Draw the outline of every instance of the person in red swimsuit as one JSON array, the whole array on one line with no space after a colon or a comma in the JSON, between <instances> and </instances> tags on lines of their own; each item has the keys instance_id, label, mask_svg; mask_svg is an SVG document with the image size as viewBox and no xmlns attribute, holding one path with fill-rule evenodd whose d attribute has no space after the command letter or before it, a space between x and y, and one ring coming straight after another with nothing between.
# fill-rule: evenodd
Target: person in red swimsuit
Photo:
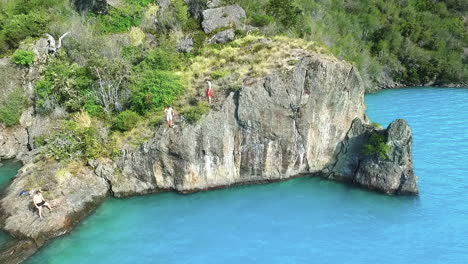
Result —
<instances>
[{"instance_id":1,"label":"person in red swimsuit","mask_svg":"<svg viewBox=\"0 0 468 264\"><path fill-rule=\"evenodd\" d=\"M212 102L212 98L213 92L212 86L210 81L206 81L208 85L208 87L206 91L206 95L208 99L209 104L213 103Z\"/></svg>"}]
</instances>

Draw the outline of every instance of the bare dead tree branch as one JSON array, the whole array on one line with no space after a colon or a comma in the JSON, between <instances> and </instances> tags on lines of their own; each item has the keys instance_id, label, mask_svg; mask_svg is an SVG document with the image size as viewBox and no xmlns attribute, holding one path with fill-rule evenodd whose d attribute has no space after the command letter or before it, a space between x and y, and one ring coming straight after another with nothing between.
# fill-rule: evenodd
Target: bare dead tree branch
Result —
<instances>
[{"instance_id":1,"label":"bare dead tree branch","mask_svg":"<svg viewBox=\"0 0 468 264\"><path fill-rule=\"evenodd\" d=\"M71 33L69 32L64 33L60 38L59 37L58 45L56 49L59 50L62 46L62 39L68 35L69 34Z\"/></svg>"},{"instance_id":2,"label":"bare dead tree branch","mask_svg":"<svg viewBox=\"0 0 468 264\"><path fill-rule=\"evenodd\" d=\"M98 84L97 88L95 92L97 98L99 102L104 108L106 114L110 115L111 113L120 102L121 93L122 89L122 84L125 78L125 75L113 76L104 76L99 68L95 67L95 69L98 79ZM110 73L105 75L111 75Z\"/></svg>"},{"instance_id":3,"label":"bare dead tree branch","mask_svg":"<svg viewBox=\"0 0 468 264\"><path fill-rule=\"evenodd\" d=\"M45 37L46 35L48 39L48 53L51 54L55 54L62 46L62 42L63 38L69 34L70 34L70 32L66 32L60 37L58 41L58 45L56 45L56 41L54 37L48 33L45 33Z\"/></svg>"}]
</instances>

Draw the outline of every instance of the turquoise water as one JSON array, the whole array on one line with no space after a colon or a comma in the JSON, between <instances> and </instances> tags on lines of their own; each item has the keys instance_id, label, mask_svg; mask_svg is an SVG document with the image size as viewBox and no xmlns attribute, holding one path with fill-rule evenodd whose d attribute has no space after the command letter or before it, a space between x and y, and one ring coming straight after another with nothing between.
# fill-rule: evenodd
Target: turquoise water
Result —
<instances>
[{"instance_id":1,"label":"turquoise water","mask_svg":"<svg viewBox=\"0 0 468 264\"><path fill-rule=\"evenodd\" d=\"M17 161L1 161L0 164L0 192L6 187L10 179L14 177L21 166L21 163ZM9 236L6 234L0 231L0 248L9 240Z\"/></svg>"},{"instance_id":2,"label":"turquoise water","mask_svg":"<svg viewBox=\"0 0 468 264\"><path fill-rule=\"evenodd\" d=\"M442 263L468 263L468 89L423 89L419 88L384 91L367 97L368 113L372 120L385 126L395 118L406 118L414 130L414 163L416 172L419 177L420 197L390 197L315 178L303 178L275 184L251 186L186 195L168 193L121 200L109 199L95 213L80 224L72 234L55 240L30 259L28 263L228 263Z\"/></svg>"}]
</instances>

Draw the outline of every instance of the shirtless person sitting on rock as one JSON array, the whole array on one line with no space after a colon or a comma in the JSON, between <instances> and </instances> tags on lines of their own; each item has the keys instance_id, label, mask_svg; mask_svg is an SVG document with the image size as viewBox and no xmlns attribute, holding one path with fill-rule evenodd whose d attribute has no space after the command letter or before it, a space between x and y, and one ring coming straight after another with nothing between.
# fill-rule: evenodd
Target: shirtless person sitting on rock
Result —
<instances>
[{"instance_id":1,"label":"shirtless person sitting on rock","mask_svg":"<svg viewBox=\"0 0 468 264\"><path fill-rule=\"evenodd\" d=\"M50 204L44 200L43 196L42 195L41 191L37 190L36 193L33 197L33 202L35 206L38 210L38 212L41 219L42 217L42 207L47 207L50 211L52 210Z\"/></svg>"}]
</instances>

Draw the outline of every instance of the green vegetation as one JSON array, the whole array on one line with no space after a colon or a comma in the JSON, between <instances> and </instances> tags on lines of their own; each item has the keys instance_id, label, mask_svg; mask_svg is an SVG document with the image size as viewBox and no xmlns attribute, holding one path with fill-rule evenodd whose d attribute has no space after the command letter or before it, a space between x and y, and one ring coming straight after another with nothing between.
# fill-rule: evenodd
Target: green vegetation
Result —
<instances>
[{"instance_id":1,"label":"green vegetation","mask_svg":"<svg viewBox=\"0 0 468 264\"><path fill-rule=\"evenodd\" d=\"M340 58L353 62L358 67L365 78L372 81L377 81L389 77L406 85L417 85L429 83L441 84L462 82L468 80L468 64L462 48L468 47L468 34L461 14L466 14L468 7L466 1L454 0L448 1L412 0L405 1L369 0L352 1L344 0L315 1L307 0L261 0L257 1L243 0L224 0L228 3L238 3L245 9L251 24L264 27L260 30L265 34L270 35L281 34L318 42L328 46L331 52Z\"/></svg>"},{"instance_id":2,"label":"green vegetation","mask_svg":"<svg viewBox=\"0 0 468 264\"><path fill-rule=\"evenodd\" d=\"M11 59L12 62L18 65L22 65L27 66L31 65L35 60L35 55L32 51L22 50L16 50L13 55Z\"/></svg>"},{"instance_id":3,"label":"green vegetation","mask_svg":"<svg viewBox=\"0 0 468 264\"><path fill-rule=\"evenodd\" d=\"M106 7L107 12L76 14L68 0L0 0L0 56L12 55L12 63L28 66L36 60L34 53L27 51L29 45L47 32L57 37L68 31L72 32L56 55L49 57L40 71L40 76L34 85L34 106L37 113L44 114L68 112L73 118L67 121L53 134L35 139L35 144L42 147L44 153L56 159L87 159L118 153L118 146L136 147L154 133L154 128L164 124L164 106L171 105L183 115L188 123L194 124L210 111L210 106L204 102L205 79L211 79L218 95L240 90L244 82L274 71L292 69L303 55L313 52L327 55L331 54L356 64L366 81L377 82L383 79L392 79L407 85L426 83L458 83L468 79L467 58L463 56L463 48L468 47L468 37L462 17L468 9L461 0L444 1L416 0L401 1L369 0L352 1L346 0L313 1L309 0L223 0L229 4L237 3L244 7L248 16L246 22L261 29L256 33L236 30L236 40L225 44L207 45L204 40L227 28L221 28L208 35L202 31L200 21L188 15L206 8L206 0L194 1L189 9L184 0L171 0L167 7L161 8L152 0L121 0L119 5ZM0 121L10 127L18 124L21 112L26 106L26 100L19 91L0 103ZM363 152L374 155L385 158L388 151L384 136L376 134L371 136ZM194 44L192 52L182 54L176 51L177 43L186 36L192 36ZM14 52L21 44L22 49Z\"/></svg>"},{"instance_id":4,"label":"green vegetation","mask_svg":"<svg viewBox=\"0 0 468 264\"><path fill-rule=\"evenodd\" d=\"M386 138L384 135L377 133L373 133L370 137L365 145L364 144L363 152L365 155L369 155L377 157L379 157L382 159L387 159L388 157L388 153L390 149L390 146L386 144Z\"/></svg>"},{"instance_id":5,"label":"green vegetation","mask_svg":"<svg viewBox=\"0 0 468 264\"><path fill-rule=\"evenodd\" d=\"M106 15L97 15L98 21L97 26L99 30L103 33L116 33L125 32L131 28L135 26L139 26L143 15L143 8L139 5L126 5L121 8L111 8Z\"/></svg>"},{"instance_id":6,"label":"green vegetation","mask_svg":"<svg viewBox=\"0 0 468 264\"><path fill-rule=\"evenodd\" d=\"M171 72L160 71L156 70L148 70L138 74L138 76L131 85L132 95L130 101L133 109L139 113L143 114L155 108L159 108L171 104L182 94L184 87L179 76Z\"/></svg>"},{"instance_id":7,"label":"green vegetation","mask_svg":"<svg viewBox=\"0 0 468 264\"><path fill-rule=\"evenodd\" d=\"M132 129L136 127L136 125L140 120L140 116L136 113L132 111L128 110L124 110L126 111L121 112L115 119L113 123L113 127L118 130L123 131L127 131Z\"/></svg>"},{"instance_id":8,"label":"green vegetation","mask_svg":"<svg viewBox=\"0 0 468 264\"><path fill-rule=\"evenodd\" d=\"M204 115L210 111L210 107L208 103L202 101L198 101L196 106L191 106L184 110L182 113L186 119L189 123L194 124L199 121L202 117Z\"/></svg>"},{"instance_id":9,"label":"green vegetation","mask_svg":"<svg viewBox=\"0 0 468 264\"><path fill-rule=\"evenodd\" d=\"M57 105L61 105L71 112L79 111L83 107L90 92L93 81L89 68L82 67L75 63L70 63L65 57L59 57L52 60L42 74L42 78L36 83L35 87L36 105L40 112L50 112Z\"/></svg>"},{"instance_id":10,"label":"green vegetation","mask_svg":"<svg viewBox=\"0 0 468 264\"><path fill-rule=\"evenodd\" d=\"M7 54L12 50L18 48L20 42L28 38L34 37L32 38L43 36L50 24L60 21L67 13L68 0L9 0L5 1L0 1L0 56Z\"/></svg>"},{"instance_id":11,"label":"green vegetation","mask_svg":"<svg viewBox=\"0 0 468 264\"><path fill-rule=\"evenodd\" d=\"M10 127L19 124L21 113L26 109L27 103L26 99L24 96L22 90L18 89L9 94L4 100L0 102L0 123L3 123L5 126Z\"/></svg>"},{"instance_id":12,"label":"green vegetation","mask_svg":"<svg viewBox=\"0 0 468 264\"><path fill-rule=\"evenodd\" d=\"M98 133L98 129L93 125L91 119L86 112L74 115L74 120L66 121L60 127L54 134L41 138L35 139L35 143L42 145L42 153L57 160L71 160L90 159L108 155L109 153L106 148L110 148L108 144L104 144Z\"/></svg>"}]
</instances>

